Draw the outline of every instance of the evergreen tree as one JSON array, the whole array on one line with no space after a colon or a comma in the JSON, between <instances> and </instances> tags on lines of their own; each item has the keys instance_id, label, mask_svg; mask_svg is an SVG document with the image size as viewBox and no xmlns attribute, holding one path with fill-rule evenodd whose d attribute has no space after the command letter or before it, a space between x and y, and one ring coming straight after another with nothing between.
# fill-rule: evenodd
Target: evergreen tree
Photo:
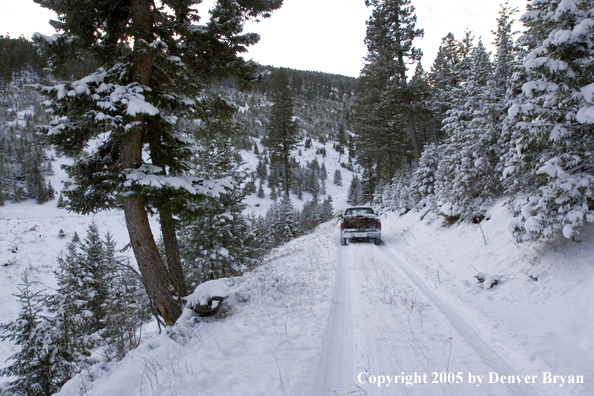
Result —
<instances>
[{"instance_id":1,"label":"evergreen tree","mask_svg":"<svg viewBox=\"0 0 594 396\"><path fill-rule=\"evenodd\" d=\"M66 206L66 204L62 193L61 191L58 200L56 204L58 208L65 208Z\"/></svg>"},{"instance_id":2,"label":"evergreen tree","mask_svg":"<svg viewBox=\"0 0 594 396\"><path fill-rule=\"evenodd\" d=\"M267 179L267 168L265 163L260 159L256 168L256 174L262 181Z\"/></svg>"},{"instance_id":3,"label":"evergreen tree","mask_svg":"<svg viewBox=\"0 0 594 396\"><path fill-rule=\"evenodd\" d=\"M526 56L524 64L529 80L523 84L521 99L510 108L508 114L515 122L511 138L512 145L505 175L511 179L508 183L510 192L517 194L518 201L515 208L519 216L515 234L522 240L549 236L560 230L567 239L577 234L584 221L594 222L594 214L591 204L594 198L594 125L594 62L594 44L591 39L593 32L594 2L590 0L568 2L557 0L544 0L527 4L528 11L521 19L527 29L527 34L535 45Z\"/></svg>"},{"instance_id":4,"label":"evergreen tree","mask_svg":"<svg viewBox=\"0 0 594 396\"><path fill-rule=\"evenodd\" d=\"M257 193L257 197L262 199L265 198L265 193L263 187L263 182L261 179L260 182Z\"/></svg>"},{"instance_id":5,"label":"evergreen tree","mask_svg":"<svg viewBox=\"0 0 594 396\"><path fill-rule=\"evenodd\" d=\"M15 203L21 202L24 198L25 192L24 194L24 189L20 186L18 185L15 178L13 178L12 189L12 202Z\"/></svg>"},{"instance_id":6,"label":"evergreen tree","mask_svg":"<svg viewBox=\"0 0 594 396\"><path fill-rule=\"evenodd\" d=\"M273 185L271 188L270 195L270 199L274 201L276 201L278 198L277 191L276 193L276 189Z\"/></svg>"},{"instance_id":7,"label":"evergreen tree","mask_svg":"<svg viewBox=\"0 0 594 396\"><path fill-rule=\"evenodd\" d=\"M68 272L73 269L62 272L62 276L67 277L77 275L82 278L72 279L62 278L64 289L59 289L59 292L69 293L73 292L76 284L84 294L76 303L81 304L84 300L85 304L79 306L84 312L85 325L84 332L89 335L97 334L103 327L103 320L105 316L105 305L108 298L109 290L109 282L108 278L109 272L115 271L114 263L106 261L106 254L104 242L102 240L98 226L94 220L88 226L85 239L81 246L81 257L75 265L78 267L75 274ZM113 250L110 255L114 255ZM112 239L108 242L113 243ZM109 246L113 249L115 246Z\"/></svg>"},{"instance_id":8,"label":"evergreen tree","mask_svg":"<svg viewBox=\"0 0 594 396\"><path fill-rule=\"evenodd\" d=\"M323 180L320 182L320 186L319 193L321 195L325 195L326 193L326 182L327 181Z\"/></svg>"},{"instance_id":9,"label":"evergreen tree","mask_svg":"<svg viewBox=\"0 0 594 396\"><path fill-rule=\"evenodd\" d=\"M244 20L261 16L267 17L271 11L280 7L283 0L263 2L217 2L210 12L210 22L205 27L196 25L200 17L190 1L155 3L148 0L111 4L96 0L85 3L62 0L35 0L38 4L57 12L60 18L51 24L62 33L58 40L46 40L40 35L35 39L50 57L50 64L55 69L77 57L84 51L90 51L101 66L96 72L78 81L47 88L53 113L58 116L48 134L63 153L83 155L67 170L72 181L66 192L72 210L85 213L113 207L121 201L124 210L134 253L148 290L166 324L172 325L181 313L180 299L175 286L181 274L181 262L168 270L163 263L149 226L147 208L155 207L159 212L163 232L172 235L164 237L168 257L174 257L177 248L172 217L184 212L198 194L219 194L202 186L204 182L188 175L187 161L196 142L178 133L175 122L179 117L192 118L204 114L209 104L196 99L206 83L216 78L236 76L241 84L253 81L255 65L245 61L237 55L259 39L255 34L242 34ZM88 140L109 131L108 138L88 155L81 151ZM143 158L143 150L148 145L149 159ZM147 177L158 182L146 184ZM77 95L62 95L71 91Z\"/></svg>"},{"instance_id":10,"label":"evergreen tree","mask_svg":"<svg viewBox=\"0 0 594 396\"><path fill-rule=\"evenodd\" d=\"M348 152L349 158L348 163L351 164L352 162L356 157L355 139L351 136L349 139L348 148Z\"/></svg>"},{"instance_id":11,"label":"evergreen tree","mask_svg":"<svg viewBox=\"0 0 594 396\"><path fill-rule=\"evenodd\" d=\"M255 175L253 175L246 183L244 187L244 191L246 195L253 194L257 192L255 181Z\"/></svg>"},{"instance_id":12,"label":"evergreen tree","mask_svg":"<svg viewBox=\"0 0 594 396\"><path fill-rule=\"evenodd\" d=\"M10 340L20 347L20 351L10 357L12 364L0 371L0 376L16 377L7 388L3 389L2 395L49 396L59 391L62 385L75 373L76 369L68 350L67 340L58 328L52 326L53 322L52 318L48 319L43 315L45 299L41 292L35 292L31 291L32 283L24 272L17 296L20 304L19 316L16 321L5 324L0 324L0 330L4 333L0 337L2 341Z\"/></svg>"},{"instance_id":13,"label":"evergreen tree","mask_svg":"<svg viewBox=\"0 0 594 396\"><path fill-rule=\"evenodd\" d=\"M311 138L307 138L305 141L304 146L305 149L308 149L312 147L312 142Z\"/></svg>"},{"instance_id":14,"label":"evergreen tree","mask_svg":"<svg viewBox=\"0 0 594 396\"><path fill-rule=\"evenodd\" d=\"M364 203L363 193L360 179L355 175L354 175L351 181L348 192L347 199L347 203L354 206L360 205Z\"/></svg>"},{"instance_id":15,"label":"evergreen tree","mask_svg":"<svg viewBox=\"0 0 594 396\"><path fill-rule=\"evenodd\" d=\"M366 63L361 72L354 100L353 123L355 132L359 163L364 169L362 176L366 196L371 199L377 185L389 182L397 170L409 161L409 152L416 162L419 158L421 148L414 114L419 100L406 76L407 65L417 63L421 58L422 52L412 45L414 39L423 36L423 29L416 29L416 16L409 0L366 0L366 5L372 7L372 14L367 23L366 43L367 47Z\"/></svg>"},{"instance_id":16,"label":"evergreen tree","mask_svg":"<svg viewBox=\"0 0 594 396\"><path fill-rule=\"evenodd\" d=\"M342 177L340 169L336 169L334 173L333 183L338 186L342 186Z\"/></svg>"},{"instance_id":17,"label":"evergreen tree","mask_svg":"<svg viewBox=\"0 0 594 396\"><path fill-rule=\"evenodd\" d=\"M318 199L315 195L312 200L305 203L302 210L300 214L301 216L300 222L301 228L304 232L308 232L314 229L321 221L322 215L321 210L321 206L319 203Z\"/></svg>"},{"instance_id":18,"label":"evergreen tree","mask_svg":"<svg viewBox=\"0 0 594 396\"><path fill-rule=\"evenodd\" d=\"M267 126L268 136L268 143L271 151L276 155L283 166L284 172L283 188L286 196L289 194L290 185L289 183L291 170L289 164L290 152L297 146L298 140L298 127L293 118L294 99L289 86L289 79L283 68L274 76L274 90L272 96L273 105L271 110L269 122Z\"/></svg>"},{"instance_id":19,"label":"evergreen tree","mask_svg":"<svg viewBox=\"0 0 594 396\"><path fill-rule=\"evenodd\" d=\"M412 176L410 185L411 195L415 201L417 206L420 207L426 206L432 202L435 194L435 185L437 181L437 173L441 155L438 147L434 144L428 144L425 148L419 161L419 165L414 172Z\"/></svg>"},{"instance_id":20,"label":"evergreen tree","mask_svg":"<svg viewBox=\"0 0 594 396\"><path fill-rule=\"evenodd\" d=\"M416 29L416 16L410 0L366 0L366 5L374 7L371 17L367 23L368 28L366 38L368 53L366 60L372 64L379 63L381 67L388 67L387 73L392 77L388 80L388 95L391 103L397 106L402 117L407 121L408 131L413 148L413 154L416 161L420 158L420 147L411 106L414 99L414 93L409 89L406 73L407 69L406 65L420 61L422 54L420 50L414 47L412 43L415 38L423 38L423 29Z\"/></svg>"},{"instance_id":21,"label":"evergreen tree","mask_svg":"<svg viewBox=\"0 0 594 396\"><path fill-rule=\"evenodd\" d=\"M87 238L84 244L80 241L79 235L75 233L72 239L67 245L66 257L58 258L59 269L55 273L58 285L57 292L48 298L48 310L53 315L51 326L55 328L68 343L67 347L71 352L70 362L79 364L83 364L87 361L91 348L97 345L97 336L101 326L100 321L103 317L103 304L105 300L105 292L99 297L98 282L105 282L102 254L102 244L98 236L96 225L92 224L88 230ZM95 272L100 266L99 275ZM90 258L86 254L85 249L89 252ZM104 283L100 288L107 287Z\"/></svg>"},{"instance_id":22,"label":"evergreen tree","mask_svg":"<svg viewBox=\"0 0 594 396\"><path fill-rule=\"evenodd\" d=\"M410 184L410 173L406 170L401 170L394 178L390 186L386 190L389 197L386 201L385 206L390 207L395 211L401 215L406 213L415 207L415 203L411 193Z\"/></svg>"},{"instance_id":23,"label":"evergreen tree","mask_svg":"<svg viewBox=\"0 0 594 396\"><path fill-rule=\"evenodd\" d=\"M46 65L45 59L38 54L36 49L31 41L27 40L24 36L14 39L7 35L6 36L0 35L0 51L3 55L0 61L0 82L7 84L24 72L35 73L40 73Z\"/></svg>"},{"instance_id":24,"label":"evergreen tree","mask_svg":"<svg viewBox=\"0 0 594 396\"><path fill-rule=\"evenodd\" d=\"M101 329L99 333L102 341L103 353L108 359L121 360L126 354L140 343L141 328L150 318L150 303L144 287L139 276L124 259L116 255L116 243L111 234L107 233L102 241L103 245L103 258L106 274L104 286L107 290L107 295L102 306L103 316L100 324Z\"/></svg>"},{"instance_id":25,"label":"evergreen tree","mask_svg":"<svg viewBox=\"0 0 594 396\"><path fill-rule=\"evenodd\" d=\"M333 216L334 211L333 206L333 201L331 196L327 196L322 205L321 214L321 221L323 222L331 219Z\"/></svg>"},{"instance_id":26,"label":"evergreen tree","mask_svg":"<svg viewBox=\"0 0 594 396\"><path fill-rule=\"evenodd\" d=\"M185 282L194 287L207 280L230 276L236 276L254 265L255 250L252 246L253 236L246 218L242 213L245 208L244 199L249 191L242 187L248 175L239 168L243 162L238 150L233 144L233 137L241 136L240 131L230 117L219 117L208 120L195 134L201 145L194 159L196 166L204 175L217 180L226 180L229 185L218 197L206 197L195 214L182 218L179 231L181 240L180 253L184 265Z\"/></svg>"},{"instance_id":27,"label":"evergreen tree","mask_svg":"<svg viewBox=\"0 0 594 396\"><path fill-rule=\"evenodd\" d=\"M421 61L419 61L416 66L414 75L409 83L409 90L414 93L410 106L415 117L415 123L418 133L418 137L422 147L431 142L436 143L440 138L441 120L438 120L434 111L435 107L434 100L436 89L431 86L430 75L423 68Z\"/></svg>"},{"instance_id":28,"label":"evergreen tree","mask_svg":"<svg viewBox=\"0 0 594 396\"><path fill-rule=\"evenodd\" d=\"M501 119L504 113L504 105L496 90L491 60L480 40L469 58L471 66L465 85L460 88L453 88L451 92L452 102L452 109L447 112L448 117L444 122L444 130L449 137L441 149L443 156L439 163L436 188L439 203L450 216L458 216L464 220L480 221L492 203L493 198L503 193L497 172L499 160L497 144L501 134Z\"/></svg>"},{"instance_id":29,"label":"evergreen tree","mask_svg":"<svg viewBox=\"0 0 594 396\"><path fill-rule=\"evenodd\" d=\"M517 49L512 36L512 27L514 22L513 15L518 12L518 8L511 8L509 5L509 0L506 0L505 4L500 4L499 18L497 18L497 30L491 32L495 37L494 43L497 49L495 56L495 63L494 76L497 88L501 97L505 96L510 85L516 56Z\"/></svg>"},{"instance_id":30,"label":"evergreen tree","mask_svg":"<svg viewBox=\"0 0 594 396\"><path fill-rule=\"evenodd\" d=\"M308 165L309 170L307 171L305 185L305 191L309 192L313 195L316 196L320 194L320 181L319 174L320 170L319 165L316 158Z\"/></svg>"},{"instance_id":31,"label":"evergreen tree","mask_svg":"<svg viewBox=\"0 0 594 396\"><path fill-rule=\"evenodd\" d=\"M319 174L320 180L326 181L328 174L327 176L327 171L325 166L325 162L324 164L323 162L320 168Z\"/></svg>"},{"instance_id":32,"label":"evergreen tree","mask_svg":"<svg viewBox=\"0 0 594 396\"><path fill-rule=\"evenodd\" d=\"M458 77L455 70L461 59L460 43L455 38L451 32L442 38L440 46L437 55L431 68L430 75L432 85L440 91L446 91L448 87L454 87L458 85Z\"/></svg>"},{"instance_id":33,"label":"evergreen tree","mask_svg":"<svg viewBox=\"0 0 594 396\"><path fill-rule=\"evenodd\" d=\"M46 195L47 201L53 200L55 197L55 190L51 184L51 180L50 182L49 180L46 189Z\"/></svg>"},{"instance_id":34,"label":"evergreen tree","mask_svg":"<svg viewBox=\"0 0 594 396\"><path fill-rule=\"evenodd\" d=\"M290 199L286 194L279 202L275 201L268 211L267 210L266 218L270 232L273 238L275 246L285 243L296 237L300 230L299 228L298 213L295 209Z\"/></svg>"},{"instance_id":35,"label":"evergreen tree","mask_svg":"<svg viewBox=\"0 0 594 396\"><path fill-rule=\"evenodd\" d=\"M459 70L462 59L462 43L456 40L453 34L450 31L442 40L436 57L430 70L429 76L429 80L433 89L432 96L428 104L441 130L442 120L446 118L446 112L451 108L450 91L460 86L461 81ZM436 141L436 144L440 142Z\"/></svg>"}]
</instances>

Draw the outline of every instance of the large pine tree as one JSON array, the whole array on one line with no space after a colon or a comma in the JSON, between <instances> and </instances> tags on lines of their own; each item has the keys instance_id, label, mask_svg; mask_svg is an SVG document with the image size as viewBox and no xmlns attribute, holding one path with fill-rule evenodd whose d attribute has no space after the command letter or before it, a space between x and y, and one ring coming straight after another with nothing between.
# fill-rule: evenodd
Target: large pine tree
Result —
<instances>
[{"instance_id":1,"label":"large pine tree","mask_svg":"<svg viewBox=\"0 0 594 396\"><path fill-rule=\"evenodd\" d=\"M378 184L389 182L397 170L408 161L407 153L411 152L415 162L420 158L421 149L413 109L417 99L406 74L409 65L418 62L421 58L422 52L413 46L413 40L423 36L423 29L416 29L416 16L410 0L366 0L365 4L372 9L372 14L367 23L366 42L367 48L366 63L361 72L355 96L353 122L357 139L356 143L359 156L359 162L365 169L363 180L366 187L366 195L371 195Z\"/></svg>"},{"instance_id":2,"label":"large pine tree","mask_svg":"<svg viewBox=\"0 0 594 396\"><path fill-rule=\"evenodd\" d=\"M371 17L367 23L368 27L366 39L368 50L367 60L371 62L385 58L392 64L390 73L392 74L389 83L389 96L395 106L399 107L407 122L415 160L420 158L420 148L413 114L410 105L414 98L414 93L409 89L406 75L407 65L420 61L423 52L413 46L413 39L423 37L423 29L416 29L417 18L414 13L415 9L410 0L390 0L386 1L372 0L366 0L366 5L374 7Z\"/></svg>"},{"instance_id":3,"label":"large pine tree","mask_svg":"<svg viewBox=\"0 0 594 396\"><path fill-rule=\"evenodd\" d=\"M34 0L39 4L56 12L59 20L50 22L61 35L56 40L38 36L37 41L50 56L50 65L55 68L77 58L83 51L90 51L101 67L96 72L80 80L44 89L51 99L52 110L58 117L48 134L62 151L80 158L68 170L72 183L66 192L72 210L85 213L113 207L121 203L124 210L132 247L148 290L165 322L172 325L181 313L181 300L175 286L181 272L181 262L171 263L177 267L165 268L148 222L147 209L154 208L160 211L164 234L172 215L182 212L196 194L218 195L225 186L188 175L187 161L196 142L176 129L176 120L181 117L194 118L209 110L197 97L208 82L216 78L239 76L239 83L248 83L254 76L255 66L237 55L246 51L246 47L259 41L257 34L241 34L246 19L265 16L282 5L282 0L218 0L210 11L210 21L203 25L198 24L201 18L192 1L168 0L156 3L149 0L134 0L116 3L93 0L85 2L70 0ZM83 152L88 140L99 137L96 148ZM148 149L148 158L143 156L144 149Z\"/></svg>"},{"instance_id":4,"label":"large pine tree","mask_svg":"<svg viewBox=\"0 0 594 396\"><path fill-rule=\"evenodd\" d=\"M282 164L284 172L283 177L283 187L285 195L289 195L291 174L290 159L291 150L295 148L298 142L298 127L296 122L293 118L294 99L289 84L289 80L285 71L281 68L274 77L274 88L271 99L273 103L267 128L268 134L268 142L271 152L275 154L280 163Z\"/></svg>"}]
</instances>

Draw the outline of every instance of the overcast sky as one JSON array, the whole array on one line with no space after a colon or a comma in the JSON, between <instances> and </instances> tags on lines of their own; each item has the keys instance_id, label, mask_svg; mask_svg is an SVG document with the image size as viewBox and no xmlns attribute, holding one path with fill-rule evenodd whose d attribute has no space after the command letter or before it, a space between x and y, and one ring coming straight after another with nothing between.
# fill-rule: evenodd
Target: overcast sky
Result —
<instances>
[{"instance_id":1,"label":"overcast sky","mask_svg":"<svg viewBox=\"0 0 594 396\"><path fill-rule=\"evenodd\" d=\"M261 34L261 41L251 49L247 56L262 64L306 70L313 70L352 76L358 76L366 50L363 41L365 37L365 21L369 18L370 9L366 8L363 0L284 0L283 8L273 13L272 17L257 24L248 24L245 30ZM425 29L425 37L414 44L424 51L423 66L428 70L436 55L441 39L450 31L459 39L467 27L477 36L482 36L484 44L492 50L493 37L491 32L495 27L501 0L413 0L418 20L417 27ZM29 37L36 31L46 34L55 33L47 21L54 16L48 11L40 7L31 0L0 0L0 34L10 33L11 37L17 37L22 34ZM510 0L510 4L520 9L519 17L525 9L526 0Z\"/></svg>"}]
</instances>

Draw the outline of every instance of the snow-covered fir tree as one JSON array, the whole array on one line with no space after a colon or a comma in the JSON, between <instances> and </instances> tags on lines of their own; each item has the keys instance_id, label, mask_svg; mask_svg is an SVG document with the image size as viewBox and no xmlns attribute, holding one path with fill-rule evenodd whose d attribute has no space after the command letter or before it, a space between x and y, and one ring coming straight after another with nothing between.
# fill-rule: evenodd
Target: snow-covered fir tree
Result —
<instances>
[{"instance_id":1,"label":"snow-covered fir tree","mask_svg":"<svg viewBox=\"0 0 594 396\"><path fill-rule=\"evenodd\" d=\"M480 221L496 196L501 193L499 178L496 171L499 160L497 146L501 128L501 118L504 111L502 102L497 94L494 79L492 64L480 39L468 59L471 66L464 85L451 90L452 109L448 110L443 129L448 136L441 149L442 154L437 173L436 194L440 211L451 217L459 217L464 220Z\"/></svg>"},{"instance_id":2,"label":"snow-covered fir tree","mask_svg":"<svg viewBox=\"0 0 594 396\"><path fill-rule=\"evenodd\" d=\"M275 245L276 246L289 241L297 236L300 231L297 211L294 207L288 195L284 195L282 199L274 203L266 213L266 220Z\"/></svg>"},{"instance_id":3,"label":"snow-covered fir tree","mask_svg":"<svg viewBox=\"0 0 594 396\"><path fill-rule=\"evenodd\" d=\"M594 222L593 200L594 196L594 88L594 43L591 38L594 31L594 2L590 0L565 1L557 0L541 0L528 4L528 11L521 19L527 29L527 34L536 47L530 49L524 61L524 66L529 80L522 85L523 97L509 109L509 115L515 122L511 138L512 146L504 174L508 179L509 191L515 194L515 209L519 219L515 227L517 237L521 240L551 236L556 231L561 231L567 239L577 234L585 221Z\"/></svg>"},{"instance_id":4,"label":"snow-covered fir tree","mask_svg":"<svg viewBox=\"0 0 594 396\"><path fill-rule=\"evenodd\" d=\"M103 309L104 316L101 320L101 329L99 333L101 338L100 349L102 354L108 359L121 360L127 352L138 346L141 340L141 327L151 319L150 302L144 286L141 277L126 259L118 256L116 252L116 242L108 232L103 239L104 250L103 255L103 262L107 271L105 280L107 289L107 295L104 302Z\"/></svg>"},{"instance_id":5,"label":"snow-covered fir tree","mask_svg":"<svg viewBox=\"0 0 594 396\"><path fill-rule=\"evenodd\" d=\"M353 175L349 188L347 198L347 203L355 206L360 205L364 203L363 192L362 188L361 181L357 176L358 175Z\"/></svg>"},{"instance_id":6,"label":"snow-covered fir tree","mask_svg":"<svg viewBox=\"0 0 594 396\"><path fill-rule=\"evenodd\" d=\"M430 144L425 147L420 159L418 167L415 170L411 178L410 187L411 194L416 203L417 207L431 206L435 196L435 185L437 181L437 172L441 155L439 148L436 144Z\"/></svg>"},{"instance_id":7,"label":"snow-covered fir tree","mask_svg":"<svg viewBox=\"0 0 594 396\"><path fill-rule=\"evenodd\" d=\"M305 232L309 232L315 228L322 220L321 206L317 196L314 196L311 200L305 203L301 211L300 216L300 221L301 229Z\"/></svg>"},{"instance_id":8,"label":"snow-covered fir tree","mask_svg":"<svg viewBox=\"0 0 594 396\"><path fill-rule=\"evenodd\" d=\"M409 170L400 170L394 177L390 184L383 186L374 197L374 202L378 207L380 211L389 210L393 211L399 214L405 214L416 206L412 195L410 186L411 182L411 176Z\"/></svg>"},{"instance_id":9,"label":"snow-covered fir tree","mask_svg":"<svg viewBox=\"0 0 594 396\"><path fill-rule=\"evenodd\" d=\"M263 182L261 179L260 182L257 192L257 197L262 199L265 198L265 193L263 187Z\"/></svg>"},{"instance_id":10,"label":"snow-covered fir tree","mask_svg":"<svg viewBox=\"0 0 594 396\"><path fill-rule=\"evenodd\" d=\"M48 318L44 312L47 298L40 292L31 291L33 284L30 280L26 271L18 288L19 292L16 296L19 300L20 310L17 318L14 322L0 324L1 340L13 342L21 349L9 358L12 363L0 371L0 376L15 377L2 391L2 396L16 395L39 396L49 396L57 392L61 387L77 370L68 342L61 329L53 326L56 322L53 317Z\"/></svg>"},{"instance_id":11,"label":"snow-covered fir tree","mask_svg":"<svg viewBox=\"0 0 594 396\"><path fill-rule=\"evenodd\" d=\"M333 185L334 184L338 186L342 186L342 174L340 169L336 169L334 173L333 181Z\"/></svg>"},{"instance_id":12,"label":"snow-covered fir tree","mask_svg":"<svg viewBox=\"0 0 594 396\"><path fill-rule=\"evenodd\" d=\"M255 63L246 61L238 54L259 40L257 35L243 33L244 21L269 16L271 11L280 8L282 1L248 2L240 6L233 2L216 2L209 13L210 23L198 26L198 21L206 20L191 2L156 3L146 0L107 5L99 0L84 3L65 0L35 0L38 4L58 13L61 20L53 24L60 34L56 41L41 35L36 36L37 45L50 57L50 66L56 69L87 52L100 64L94 73L75 81L44 88L49 104L56 117L47 134L61 151L78 159L66 169L72 181L66 191L70 208L79 212L88 213L121 205L124 209L132 247L148 291L166 325L173 325L182 311L178 287L183 279L181 263L178 259L174 217L182 214L203 195L217 196L226 182L195 177L187 165L197 143L192 136L178 129L178 120L201 118L214 110L221 101L212 101L208 95L201 95L204 88L211 80L234 77L239 85L246 86L255 80ZM167 266L163 263L148 222L148 213L151 209L158 211L168 259ZM107 137L89 153L82 150L89 140L102 134ZM80 23L98 20L102 23ZM144 183L148 178L155 182Z\"/></svg>"}]
</instances>

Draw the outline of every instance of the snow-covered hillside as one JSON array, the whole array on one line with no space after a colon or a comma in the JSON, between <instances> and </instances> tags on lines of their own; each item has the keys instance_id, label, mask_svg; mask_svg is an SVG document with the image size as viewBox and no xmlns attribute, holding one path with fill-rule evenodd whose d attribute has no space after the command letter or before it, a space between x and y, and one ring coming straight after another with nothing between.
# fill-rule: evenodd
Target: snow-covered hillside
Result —
<instances>
[{"instance_id":1,"label":"snow-covered hillside","mask_svg":"<svg viewBox=\"0 0 594 396\"><path fill-rule=\"evenodd\" d=\"M292 154L297 161L302 166L316 159L320 164L324 164L327 170L328 178L326 181L326 196L331 196L333 199L333 207L335 212L342 210L348 206L346 201L348 188L354 173L340 166L339 159L344 163L347 159L344 155L340 156L332 147L332 142L328 142L324 144L314 140L311 148L307 149L302 146L294 150ZM273 202L270 198L270 188L264 183L264 189L266 197L263 199L258 198L255 193L247 196L244 202L247 204L246 212L264 215ZM241 153L242 157L246 163L245 167L251 170L255 170L258 163L258 157L251 151L242 150ZM309 192L304 192L301 201L295 194L291 194L290 197L296 208L301 209L306 201L311 200L312 196ZM338 186L333 183L332 177L336 169L341 170L342 178L342 185ZM325 156L316 153L320 148L325 148L326 152ZM259 139L253 139L255 144L262 150L262 146ZM325 196L321 196L319 200L323 200Z\"/></svg>"}]
</instances>

